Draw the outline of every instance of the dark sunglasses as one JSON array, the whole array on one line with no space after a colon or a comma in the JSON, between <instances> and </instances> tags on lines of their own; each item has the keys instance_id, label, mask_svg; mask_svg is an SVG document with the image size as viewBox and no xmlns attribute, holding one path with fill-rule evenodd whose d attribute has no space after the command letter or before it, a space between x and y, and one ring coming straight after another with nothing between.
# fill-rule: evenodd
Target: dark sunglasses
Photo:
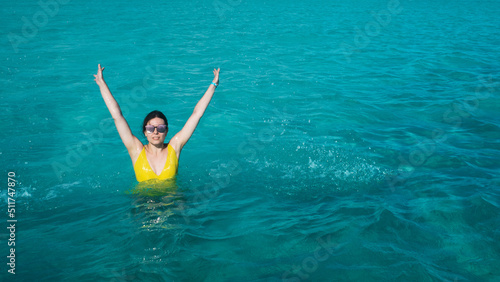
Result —
<instances>
[{"instance_id":1,"label":"dark sunglasses","mask_svg":"<svg viewBox=\"0 0 500 282\"><path fill-rule=\"evenodd\" d=\"M149 133L153 133L155 129L156 128L159 134L160 133L165 133L167 128L168 127L164 124L163 124L156 126L150 125L146 125L145 128L148 134Z\"/></svg>"}]
</instances>

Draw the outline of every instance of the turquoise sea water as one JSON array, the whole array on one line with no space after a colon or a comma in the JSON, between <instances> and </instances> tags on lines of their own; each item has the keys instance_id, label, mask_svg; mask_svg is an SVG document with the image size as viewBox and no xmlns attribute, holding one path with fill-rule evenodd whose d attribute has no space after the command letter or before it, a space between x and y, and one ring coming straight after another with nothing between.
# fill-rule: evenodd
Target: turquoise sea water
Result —
<instances>
[{"instance_id":1,"label":"turquoise sea water","mask_svg":"<svg viewBox=\"0 0 500 282\"><path fill-rule=\"evenodd\" d=\"M0 281L500 281L500 247L500 99L499 95L500 1L361 0L357 1L212 0L200 1L41 1L2 1L0 75L0 142L2 211L0 240ZM131 163L93 79L99 62L106 68L104 76L134 133L139 136L143 117L154 108L163 111L170 121L169 137L180 130L211 81L213 67L221 67L220 85L194 136L183 150L176 181L151 186L137 185ZM15 275L8 273L9 248L7 172L15 172Z\"/></svg>"}]
</instances>

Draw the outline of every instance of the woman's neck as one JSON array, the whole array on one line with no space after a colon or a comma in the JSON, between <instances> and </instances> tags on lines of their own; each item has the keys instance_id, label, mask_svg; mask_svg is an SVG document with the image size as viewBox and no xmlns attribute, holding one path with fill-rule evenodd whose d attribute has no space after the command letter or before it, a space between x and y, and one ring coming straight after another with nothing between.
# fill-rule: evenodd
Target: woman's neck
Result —
<instances>
[{"instance_id":1,"label":"woman's neck","mask_svg":"<svg viewBox=\"0 0 500 282\"><path fill-rule=\"evenodd\" d=\"M159 153L166 147L165 144L162 144L154 145L150 143L149 142L146 149L151 153L155 154Z\"/></svg>"}]
</instances>

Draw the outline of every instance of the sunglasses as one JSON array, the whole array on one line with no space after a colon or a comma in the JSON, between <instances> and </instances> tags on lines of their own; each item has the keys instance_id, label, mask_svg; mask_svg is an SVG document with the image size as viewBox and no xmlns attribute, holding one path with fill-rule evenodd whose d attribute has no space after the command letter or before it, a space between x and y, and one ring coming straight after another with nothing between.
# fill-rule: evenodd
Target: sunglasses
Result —
<instances>
[{"instance_id":1,"label":"sunglasses","mask_svg":"<svg viewBox=\"0 0 500 282\"><path fill-rule=\"evenodd\" d=\"M157 129L158 133L165 133L167 128L168 127L164 124L163 124L156 126L156 127L152 125L146 125L145 128L148 134L149 133L153 133L155 131L155 127Z\"/></svg>"}]
</instances>

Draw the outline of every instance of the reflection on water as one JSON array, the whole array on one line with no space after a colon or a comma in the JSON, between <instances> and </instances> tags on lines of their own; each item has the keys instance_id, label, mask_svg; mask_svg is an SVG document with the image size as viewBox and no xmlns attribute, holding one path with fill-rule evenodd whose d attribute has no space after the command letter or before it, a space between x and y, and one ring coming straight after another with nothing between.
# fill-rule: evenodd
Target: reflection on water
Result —
<instances>
[{"instance_id":1,"label":"reflection on water","mask_svg":"<svg viewBox=\"0 0 500 282\"><path fill-rule=\"evenodd\" d=\"M175 228L175 224L173 222L173 215L178 214L184 206L184 196L179 190L176 178L164 180L154 180L142 182L135 185L128 191L126 193L132 195L134 200L132 204L131 212L132 216L136 218L141 227L149 230L154 229L171 229Z\"/></svg>"},{"instance_id":2,"label":"reflection on water","mask_svg":"<svg viewBox=\"0 0 500 282\"><path fill-rule=\"evenodd\" d=\"M160 180L154 179L148 181L140 182L135 185L128 191L125 193L129 194L141 196L155 197L159 197L168 195L176 193L178 188L176 177L164 180Z\"/></svg>"}]
</instances>

